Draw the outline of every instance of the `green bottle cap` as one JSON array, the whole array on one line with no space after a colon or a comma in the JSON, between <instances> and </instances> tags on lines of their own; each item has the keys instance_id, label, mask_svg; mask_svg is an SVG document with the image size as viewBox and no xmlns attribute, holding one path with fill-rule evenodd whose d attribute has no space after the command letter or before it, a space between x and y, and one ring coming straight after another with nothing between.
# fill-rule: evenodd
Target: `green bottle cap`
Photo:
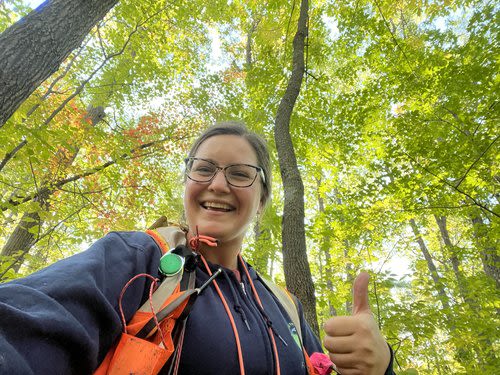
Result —
<instances>
[{"instance_id":1,"label":"green bottle cap","mask_svg":"<svg viewBox=\"0 0 500 375\"><path fill-rule=\"evenodd\" d=\"M181 271L184 263L184 259L179 255L174 253L168 252L161 257L159 266L159 270L163 275L168 276L173 276Z\"/></svg>"}]
</instances>

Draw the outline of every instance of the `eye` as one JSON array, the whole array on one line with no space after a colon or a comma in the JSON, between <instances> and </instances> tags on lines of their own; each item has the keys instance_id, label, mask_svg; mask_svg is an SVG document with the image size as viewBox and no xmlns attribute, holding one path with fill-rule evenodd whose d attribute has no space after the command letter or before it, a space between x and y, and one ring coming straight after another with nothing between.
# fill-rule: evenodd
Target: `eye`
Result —
<instances>
[{"instance_id":1,"label":"eye","mask_svg":"<svg viewBox=\"0 0 500 375\"><path fill-rule=\"evenodd\" d=\"M255 173L256 172L252 172L251 168L244 166L233 166L230 168L228 168L227 172L228 176L232 179L239 180L251 180L253 177L253 173Z\"/></svg>"},{"instance_id":2,"label":"eye","mask_svg":"<svg viewBox=\"0 0 500 375\"><path fill-rule=\"evenodd\" d=\"M191 171L200 175L212 175L215 171L216 170L215 166L214 166L207 162L203 162L197 161L192 165Z\"/></svg>"}]
</instances>

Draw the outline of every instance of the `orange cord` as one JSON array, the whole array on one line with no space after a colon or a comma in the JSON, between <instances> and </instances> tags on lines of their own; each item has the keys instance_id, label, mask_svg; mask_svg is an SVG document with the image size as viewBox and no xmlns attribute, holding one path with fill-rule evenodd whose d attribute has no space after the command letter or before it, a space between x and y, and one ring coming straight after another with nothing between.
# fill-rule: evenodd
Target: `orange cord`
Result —
<instances>
[{"instance_id":1,"label":"orange cord","mask_svg":"<svg viewBox=\"0 0 500 375\"><path fill-rule=\"evenodd\" d=\"M264 308L256 289L251 278L244 261L243 260L240 254L238 254L238 257L240 261L248 279L252 290L257 301L262 309L263 310L265 309ZM279 357L276 342L274 336L274 334L271 328L272 327L268 327L268 333L270 337L272 343L274 355L276 360L276 373L277 375L281 375L280 368Z\"/></svg>"},{"instance_id":2,"label":"orange cord","mask_svg":"<svg viewBox=\"0 0 500 375\"><path fill-rule=\"evenodd\" d=\"M238 332L233 316L225 299L215 279L213 283L221 300L223 304L230 321L235 337L237 347L239 364L240 370L240 374L243 375L245 374L244 364L241 345ZM210 275L211 277L212 273L204 257L200 253L200 258L201 258L209 275Z\"/></svg>"}]
</instances>

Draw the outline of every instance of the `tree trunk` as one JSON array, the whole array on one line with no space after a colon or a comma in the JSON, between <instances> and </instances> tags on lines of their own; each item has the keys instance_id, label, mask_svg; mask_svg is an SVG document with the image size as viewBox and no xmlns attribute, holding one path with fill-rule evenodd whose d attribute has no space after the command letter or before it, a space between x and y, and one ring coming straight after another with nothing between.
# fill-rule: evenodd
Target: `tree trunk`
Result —
<instances>
[{"instance_id":1,"label":"tree trunk","mask_svg":"<svg viewBox=\"0 0 500 375\"><path fill-rule=\"evenodd\" d=\"M440 300L442 304L444 309L450 310L450 306L448 300L448 298L441 280L429 251L426 246L422 238L414 219L413 218L409 221L411 226L417 242L427 263L430 274L434 282Z\"/></svg>"},{"instance_id":2,"label":"tree trunk","mask_svg":"<svg viewBox=\"0 0 500 375\"><path fill-rule=\"evenodd\" d=\"M353 286L354 281L355 279L353 271L353 266L352 262L348 261L347 261L345 267L346 276L346 280L349 285ZM351 316L352 312L352 298L347 298L345 304L346 314ZM344 240L344 256L346 260L350 259L349 248L349 242L346 238L346 240Z\"/></svg>"},{"instance_id":3,"label":"tree trunk","mask_svg":"<svg viewBox=\"0 0 500 375\"><path fill-rule=\"evenodd\" d=\"M460 262L456 253L456 250L450 239L446 221L447 220L446 216L442 216L434 215L435 219L440 231L441 236L445 246L448 250L450 257L449 259L452 265L454 275L457 281L458 289L461 296L463 300L467 302L474 309L474 303L468 295L467 287L466 287L464 278L460 270Z\"/></svg>"},{"instance_id":4,"label":"tree trunk","mask_svg":"<svg viewBox=\"0 0 500 375\"><path fill-rule=\"evenodd\" d=\"M22 218L6 242L0 254L1 261L0 265L0 269L6 271L10 269L17 273L23 262L24 257L29 251L35 241L35 234L33 228L40 227L40 217L38 212L28 212L23 214ZM4 262L9 264L4 267ZM0 281L3 279L0 276Z\"/></svg>"},{"instance_id":5,"label":"tree trunk","mask_svg":"<svg viewBox=\"0 0 500 375\"><path fill-rule=\"evenodd\" d=\"M321 239L320 248L325 257L325 263L326 263L324 275L325 276L327 288L329 292L333 292L333 286L332 277L333 273L331 260L330 249L330 236L326 233ZM317 179L317 192L319 212L323 214L325 213L324 200L320 193L321 179ZM335 308L332 304L329 297L328 300L328 304L329 312L330 316L336 316L337 312Z\"/></svg>"},{"instance_id":6,"label":"tree trunk","mask_svg":"<svg viewBox=\"0 0 500 375\"><path fill-rule=\"evenodd\" d=\"M297 30L293 42L293 69L285 93L279 105L275 120L274 134L284 191L284 207L282 225L283 257L284 273L287 286L292 293L296 294L303 303L305 316L315 334L319 335L319 329L317 321L314 289L306 251L304 220L304 187L298 168L290 131L290 120L296 100L300 92L304 71L304 53L305 39L307 35L308 1L302 0L301 4Z\"/></svg>"},{"instance_id":7,"label":"tree trunk","mask_svg":"<svg viewBox=\"0 0 500 375\"><path fill-rule=\"evenodd\" d=\"M269 257L270 259L269 249L264 247L262 243L262 239L266 232L261 229L260 222L261 221L257 220L254 225L254 237L255 249L258 254L257 258L254 255L253 260L254 264L253 265L256 269L268 271L269 266Z\"/></svg>"},{"instance_id":8,"label":"tree trunk","mask_svg":"<svg viewBox=\"0 0 500 375\"><path fill-rule=\"evenodd\" d=\"M252 57L252 41L253 35L257 28L259 22L257 19L253 19L250 29L247 34L246 47L246 52L245 56L246 60L245 67L248 72L252 67L253 60Z\"/></svg>"},{"instance_id":9,"label":"tree trunk","mask_svg":"<svg viewBox=\"0 0 500 375\"><path fill-rule=\"evenodd\" d=\"M477 247L480 251L481 258L485 274L494 280L498 289L500 289L500 257L497 251L497 244L488 237L488 227L482 220L481 216L477 215L471 218L474 230L474 235L477 243Z\"/></svg>"},{"instance_id":10,"label":"tree trunk","mask_svg":"<svg viewBox=\"0 0 500 375\"><path fill-rule=\"evenodd\" d=\"M105 16L119 0L49 0L0 34L0 59L1 63L0 74L0 127L4 125L15 111L30 95L36 88L52 74L57 71L60 65L73 49L77 48L94 25Z\"/></svg>"},{"instance_id":11,"label":"tree trunk","mask_svg":"<svg viewBox=\"0 0 500 375\"><path fill-rule=\"evenodd\" d=\"M37 211L25 212L17 226L9 237L0 254L3 257L15 257L15 259L7 259L10 264L8 268L13 270L17 273L23 262L25 257L37 241L34 228L36 227L40 228L42 224L39 212L48 208L47 201L54 191L50 189L39 189L46 193L38 194L35 200L39 203L39 208ZM81 148L77 146L70 151L60 148L56 153L54 157L54 164L58 165L58 169L53 173L49 173L42 182L42 186L48 186L60 177L65 176L68 168L72 165ZM93 127L105 117L104 108L100 106L98 107L88 106L84 120L89 120Z\"/></svg>"}]
</instances>

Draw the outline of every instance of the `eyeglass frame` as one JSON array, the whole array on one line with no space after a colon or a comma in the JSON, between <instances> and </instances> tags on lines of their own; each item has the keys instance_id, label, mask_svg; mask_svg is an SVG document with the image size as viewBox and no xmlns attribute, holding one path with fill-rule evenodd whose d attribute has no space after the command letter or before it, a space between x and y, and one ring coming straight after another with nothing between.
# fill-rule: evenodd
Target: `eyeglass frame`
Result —
<instances>
[{"instance_id":1,"label":"eyeglass frame","mask_svg":"<svg viewBox=\"0 0 500 375\"><path fill-rule=\"evenodd\" d=\"M231 164L224 167L220 167L212 161L207 159L195 157L188 157L184 159L186 166L186 171L185 171L187 178L195 182L200 183L210 183L221 170L227 183L231 186L238 188L244 188L249 187L253 185L258 175L261 177L261 182L265 185L266 181L265 174L263 168L254 165L242 163ZM252 181L249 185L242 186L238 186L231 183L226 176L226 172L227 168L235 166L239 166L239 165L251 167L255 169L257 173ZM212 164L216 169L213 175L209 180L205 181L200 181L196 180L189 176L188 167L188 162L196 160L200 160Z\"/></svg>"}]
</instances>

